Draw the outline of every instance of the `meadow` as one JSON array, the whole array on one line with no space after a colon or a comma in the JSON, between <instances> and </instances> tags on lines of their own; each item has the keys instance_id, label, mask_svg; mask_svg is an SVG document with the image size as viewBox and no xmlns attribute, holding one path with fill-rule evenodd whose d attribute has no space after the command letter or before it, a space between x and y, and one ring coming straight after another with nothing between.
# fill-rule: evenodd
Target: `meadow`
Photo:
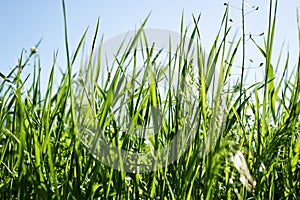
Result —
<instances>
[{"instance_id":1,"label":"meadow","mask_svg":"<svg viewBox=\"0 0 300 200\"><path fill-rule=\"evenodd\" d=\"M126 70L125 65L134 64L138 54L128 54L135 51L135 45L143 40L145 61L150 70L161 52L155 52L154 47L146 43L143 31L147 23L147 18L138 30L134 39L116 61L118 69L102 81L104 86L97 85L101 65L97 55L101 54L101 38L98 34L100 26L96 25L89 55L80 58L87 31L83 34L76 49L69 50L66 10L63 0L64 22L67 70L61 74L61 81L58 87L54 86L54 78L59 72L56 65L57 53L53 54L53 63L45 92L42 87L40 59L37 45L26 52L22 50L17 66L8 74L0 73L0 199L300 199L300 136L300 50L296 61L290 61L289 52L281 51L278 57L274 58L274 35L276 31L277 0L270 1L268 30L264 35L263 46L253 38L249 38L263 58L264 80L248 85L244 84L246 41L245 32L240 36L231 33L227 7L211 48L205 54L202 48L198 16L192 16L194 26L187 28L181 21L181 31L182 39L188 37L198 45L196 49L190 49L188 44L180 43L176 49L177 61L172 63L171 54L165 68L177 70L183 79L178 78L178 85L187 77L193 77L193 72L197 72L197 78L193 80L196 88L196 102L182 106L182 98L178 98L178 93L169 88L165 101L157 88L158 79L151 75L148 87L136 87L128 102L127 114L133 119L134 123L147 124L151 118L150 112L152 107L162 105L168 115L160 129L153 129L160 133L150 137L150 144L137 137L128 137L130 131L119 126L110 109L118 97L115 92ZM101 128L104 137L110 140L112 144L132 152L147 152L167 146L174 138L175 133L182 127L188 127L189 133L183 137L192 137L191 142L179 158L167 166L163 166L141 173L122 169L125 165L118 170L103 164L97 155L103 149L97 149L95 143L90 144L83 132L86 127ZM236 63L237 55L242 55L241 72L236 82L230 81L232 68ZM208 96L214 70L219 73L215 95L213 100ZM299 37L293 40L300 45L300 13L296 17ZM88 98L89 104L83 98L86 87L94 89ZM185 119L184 113L197 110L197 115L192 119ZM32 73L27 75L22 74L22 70L28 66L33 67ZM192 62L191 51L197 51L197 60ZM93 124L84 124L82 118L90 122L90 116L94 116ZM78 113L92 113L92 115L78 117ZM79 72L73 69L80 63ZM277 73L280 68L282 73Z\"/></svg>"}]
</instances>

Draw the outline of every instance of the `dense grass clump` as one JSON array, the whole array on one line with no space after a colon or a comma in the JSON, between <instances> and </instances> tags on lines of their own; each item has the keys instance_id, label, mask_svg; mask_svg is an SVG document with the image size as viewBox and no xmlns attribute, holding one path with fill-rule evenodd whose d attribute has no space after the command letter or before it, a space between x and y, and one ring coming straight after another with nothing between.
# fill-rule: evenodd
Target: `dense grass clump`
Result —
<instances>
[{"instance_id":1,"label":"dense grass clump","mask_svg":"<svg viewBox=\"0 0 300 200\"><path fill-rule=\"evenodd\" d=\"M230 80L230 72L239 51L245 52L245 36L229 38L230 30L227 7L214 43L207 55L204 54L198 25L199 18L193 17L194 26L189 37L198 45L196 49L184 48L184 42L178 45L176 66L170 57L165 67L177 70L182 77L191 76L195 71L199 73L195 81L197 102L187 109L200 110L193 122L196 126L191 133L193 140L181 157L170 165L150 172L138 173L119 171L100 162L95 153L86 148L87 142L80 135L82 131L81 120L78 116L78 107L90 105L85 112L94 114L97 126L104 130L104 136L114 144L131 151L148 151L152 148L157 149L169 143L177 130L185 125L181 114L187 107L182 108L179 100L170 89L167 95L167 100L163 100L155 84L158 80L153 76L148 88L141 87L132 93L128 109L128 113L136 123L147 123L148 115L151 106L163 105L169 115L163 126L148 144L138 138L127 138L127 130L121 130L111 112L110 108L116 97L113 95L123 74L126 70L125 63L135 62L136 54L129 58L129 52L135 52L135 44L142 42L145 46L144 59L150 70L161 52L154 52L154 46L147 46L143 31L146 20L125 52L119 52L121 56L116 61L118 69L104 80L103 88L97 85L98 73L102 61L98 60L101 48L95 49L99 22L97 25L90 55L82 64L79 72L75 73L73 69L85 38L86 31L71 57L69 53L65 6L64 8L67 72L63 73L59 86L54 88L54 76L58 73L56 67L57 54L54 54L52 68L47 84L46 91L41 90L41 68L37 51L38 45L28 53L21 52L18 65L8 74L0 73L0 199L300 199L300 136L300 51L293 74L287 76L287 69L291 67L288 55L284 62L273 63L273 50L276 19L277 1L270 1L269 25L263 47L251 38L264 60L264 80L245 87L243 71L238 82L233 86ZM219 72L214 100L209 97L209 90L214 70ZM90 95L89 104L82 99L87 92L81 89L88 85L95 89ZM21 70L29 65L35 66L32 74L24 77ZM197 62L191 62L190 52L197 51ZM182 38L187 37L188 30L181 23ZM298 42L300 48L300 27L298 14ZM275 73L277 68L283 69L281 75Z\"/></svg>"}]
</instances>

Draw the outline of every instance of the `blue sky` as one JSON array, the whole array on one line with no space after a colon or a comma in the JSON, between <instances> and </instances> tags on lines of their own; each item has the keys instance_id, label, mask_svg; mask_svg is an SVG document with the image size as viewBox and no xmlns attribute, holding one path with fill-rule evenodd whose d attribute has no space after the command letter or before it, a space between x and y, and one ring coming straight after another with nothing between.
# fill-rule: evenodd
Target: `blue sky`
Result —
<instances>
[{"instance_id":1,"label":"blue sky","mask_svg":"<svg viewBox=\"0 0 300 200\"><path fill-rule=\"evenodd\" d=\"M203 43L206 50L210 47L218 29L225 8L223 4L228 1L232 6L230 9L230 16L235 23L232 23L233 31L240 30L239 26L241 19L241 11L233 6L241 7L241 0L235 0L224 1L218 0L191 0L187 1L171 0L142 0L144 1L130 0L125 1L117 0L104 1L94 0L86 1L70 0L66 0L69 33L70 51L74 50L81 37L85 29L89 26L89 31L87 36L88 42L91 40L92 36L98 17L100 18L100 33L104 35L106 39L123 32L136 29L151 11L150 19L145 27L165 28L176 31L180 30L181 13L184 9L186 26L192 22L192 12L196 15L201 14L200 30L202 35ZM0 1L0 25L1 29L0 46L0 71L7 74L15 65L22 49L29 49L33 46L43 37L39 50L41 56L42 70L42 77L46 78L49 74L49 70L52 64L53 52L58 50L59 54L58 61L58 66L66 70L65 55L62 4L60 0L54 1L49 0L39 1L28 0L26 1L12 1ZM281 46L282 42L286 42L285 49L289 50L291 54L291 65L296 64L298 52L298 48L296 16L296 8L300 8L300 0L291 0L287 1L279 0L277 28L276 29L276 44L274 50L276 55ZM269 0L245 0L251 6L258 6L259 10L252 13L246 16L247 33L258 34L267 31L268 9ZM261 59L249 46L250 51L247 57L255 60L254 66L261 62ZM257 38L257 41L262 45L262 38ZM86 46L88 50L90 43L86 43ZM247 11L252 10L248 6Z\"/></svg>"}]
</instances>

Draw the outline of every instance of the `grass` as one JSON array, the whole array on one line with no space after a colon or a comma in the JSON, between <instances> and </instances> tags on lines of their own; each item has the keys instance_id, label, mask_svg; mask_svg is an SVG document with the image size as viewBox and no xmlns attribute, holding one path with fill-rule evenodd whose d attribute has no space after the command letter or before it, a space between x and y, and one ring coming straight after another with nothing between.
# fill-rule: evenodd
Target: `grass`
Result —
<instances>
[{"instance_id":1,"label":"grass","mask_svg":"<svg viewBox=\"0 0 300 200\"><path fill-rule=\"evenodd\" d=\"M0 94L0 199L230 199L300 199L300 164L299 160L300 148L300 97L300 54L293 74L288 76L287 69L291 67L289 56L280 54L279 57L285 57L283 62L272 63L275 27L276 22L277 1L270 1L269 27L262 47L252 37L251 40L264 59L264 81L245 87L242 74L240 82L236 83L237 87L230 84L230 72L239 51L246 52L244 36L231 38L227 7L215 40L207 55L203 53L198 23L200 18L193 17L194 23L190 38L197 43L197 63L190 62L192 49L184 49L184 43L178 45L176 63L169 52L166 68L180 72L184 78L191 77L196 68L199 78L194 80L197 87L197 102L184 107L183 98L178 98L178 93L169 87L167 99L163 99L156 86L158 80L156 75L160 73L153 70L155 60L161 53L154 50L143 35L145 21L132 43L128 44L127 51L121 53L116 61L118 68L101 86L96 85L101 65L97 56L102 50L96 48L99 23L97 24L90 53L86 62L82 62L80 76L74 76L73 69L85 39L86 30L72 56L69 52L67 24L65 19L65 37L67 57L67 72L63 73L60 85L56 89L53 83L56 72L57 52L53 56L53 64L45 94L41 89L39 56L36 50L38 45L28 53L22 52L17 66L7 75L1 73ZM82 138L82 122L85 127L103 130L103 136L114 144L133 152L149 152L150 148L159 149L169 144L178 129L194 125L190 135L181 130L182 136L190 136L194 139L181 157L168 166L144 173L134 173L116 170L101 163L96 155L104 149L97 149L94 141L90 152L86 147L89 140ZM132 129L124 130L119 126L111 108L117 100L116 96L126 94L130 97L126 107L128 115L137 123L144 124L150 123L152 109L161 106L168 115L161 129L156 128L158 134L150 138L150 145L138 138L128 136ZM135 90L122 90L120 83L126 71L126 63L134 64L137 58L135 48L136 43L144 44L143 55L151 80L143 79L150 87L128 85ZM212 82L212 74L215 70L219 70L219 76L215 101L209 101L208 87ZM91 115L95 123L89 124L77 117L83 106L87 106L85 112L94 114L83 116L88 122ZM199 111L190 125L184 117L184 111ZM22 69L33 63L34 68L33 73L26 77L22 77ZM87 105L84 96L86 92L83 88L93 88ZM183 41L188 31L182 22L181 29ZM300 26L298 13L298 42L300 48ZM275 77L277 68L284 69L282 74ZM66 20L66 9L63 1L64 15ZM24 85L32 79L28 89ZM184 79L178 78L178 85ZM116 94L117 87L122 92ZM228 40L236 42L227 43Z\"/></svg>"}]
</instances>

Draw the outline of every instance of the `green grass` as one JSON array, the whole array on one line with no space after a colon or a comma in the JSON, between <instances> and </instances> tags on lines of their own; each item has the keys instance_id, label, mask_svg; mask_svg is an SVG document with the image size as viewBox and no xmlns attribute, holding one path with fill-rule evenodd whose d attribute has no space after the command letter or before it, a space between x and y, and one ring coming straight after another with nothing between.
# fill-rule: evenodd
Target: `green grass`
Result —
<instances>
[{"instance_id":1,"label":"green grass","mask_svg":"<svg viewBox=\"0 0 300 200\"><path fill-rule=\"evenodd\" d=\"M154 47L147 43L143 35L143 29L147 20L142 25L135 39L128 47L127 52L120 52L120 57L116 60L118 68L111 78L104 81L104 87L96 86L101 65L96 56L102 50L96 48L98 35L99 21L96 27L88 61L83 62L78 76L74 76L74 67L86 35L85 31L72 57L69 52L69 48L65 6L63 1L67 63L67 71L63 73L59 86L54 88L54 76L58 73L56 65L57 53L53 54L53 64L45 92L41 90L41 72L40 59L35 47L27 54L22 50L18 65L7 75L0 73L0 199L181 199L300 199L300 164L299 160L300 148L300 53L297 61L290 61L289 54L280 53L281 62L273 63L273 52L277 5L277 1L270 1L269 26L262 46L251 37L251 41L265 60L264 65L265 69L264 80L249 86L244 85L244 73L234 87L230 81L230 73L238 52L246 52L244 35L231 37L227 7L214 42L206 56L202 49L198 24L199 18L193 17L194 27L189 31L181 23L181 32L184 38L188 32L197 45L197 65L189 65L191 51L183 48L184 43L179 45L177 62L173 62L170 55L166 69L177 70L185 77L191 76L197 67L199 79L195 80L197 87L197 103L183 108L177 92L170 89L165 101L156 88L157 80L152 65L161 52L155 52ZM85 146L88 142L79 137L81 133L80 121L77 117L78 105L89 105L86 112L91 114L96 122L89 125L93 128L101 128L106 138L114 144L131 151L147 152L151 148L158 149L170 142L180 127L188 126L188 120L184 120L184 111L199 109L199 114L194 118L193 125L197 125L192 132L193 141L180 158L170 165L152 172L134 173L119 171L103 164ZM145 144L143 140L127 137L131 130L121 130L111 112L111 106L116 100L116 89L126 71L126 63L134 64L137 58L136 54L130 57L129 51L134 49L137 42L144 42L144 58L151 76L148 88L140 87L135 91L129 90L128 115L137 123L146 123L151 120L150 109L162 105L169 114L158 134L151 136L151 144ZM215 101L209 101L208 87L212 82L212 73L216 70L220 71ZM89 104L83 101L85 92L82 88L90 84L94 86ZM21 71L30 64L34 66L33 73L25 78ZM285 74L293 62L297 63L293 74ZM300 26L298 13L298 41L300 49ZM280 76L275 72L278 68L284 69ZM99 150L96 146L92 150L95 155Z\"/></svg>"}]
</instances>

